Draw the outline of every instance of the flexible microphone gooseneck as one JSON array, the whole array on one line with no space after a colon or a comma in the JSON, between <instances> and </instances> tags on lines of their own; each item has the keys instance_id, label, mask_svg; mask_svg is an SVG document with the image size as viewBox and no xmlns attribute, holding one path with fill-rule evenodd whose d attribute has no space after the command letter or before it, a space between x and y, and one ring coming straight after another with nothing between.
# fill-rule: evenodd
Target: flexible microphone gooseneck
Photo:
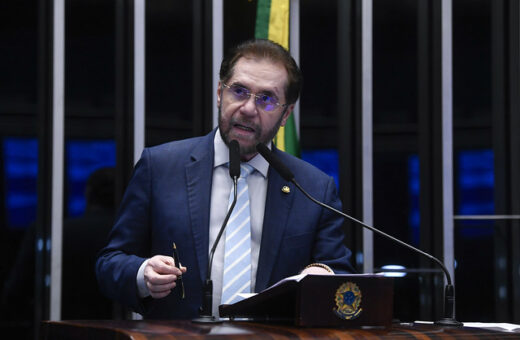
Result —
<instances>
[{"instance_id":1,"label":"flexible microphone gooseneck","mask_svg":"<svg viewBox=\"0 0 520 340\"><path fill-rule=\"evenodd\" d=\"M287 181L291 182L308 198L315 203L342 216L347 218L378 234L387 238L420 254L434 261L442 268L447 280L447 285L445 286L444 307L444 318L434 322L436 323L434 324L451 327L461 327L464 325L455 319L455 292L450 275L446 267L439 259L392 236L381 231L326 204L317 200L305 191L295 179L293 174L263 143L259 143L256 147L257 150L276 171Z\"/></svg>"},{"instance_id":2,"label":"flexible microphone gooseneck","mask_svg":"<svg viewBox=\"0 0 520 340\"><path fill-rule=\"evenodd\" d=\"M199 323L218 323L222 322L221 320L212 314L213 287L213 283L211 279L211 272L213 259L215 251L227 224L228 221L237 201L237 182L240 175L240 160L239 143L235 140L231 140L228 146L229 150L229 172L230 176L233 180L234 197L214 243L210 251L207 273L203 288L203 298L199 313L199 317L192 320L192 322Z\"/></svg>"}]
</instances>

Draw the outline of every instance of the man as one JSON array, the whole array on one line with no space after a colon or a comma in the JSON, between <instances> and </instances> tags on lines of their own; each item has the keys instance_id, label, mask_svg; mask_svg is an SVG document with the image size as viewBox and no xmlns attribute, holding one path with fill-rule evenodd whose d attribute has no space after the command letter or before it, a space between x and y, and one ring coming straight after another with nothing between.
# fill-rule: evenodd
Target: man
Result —
<instances>
[{"instance_id":1,"label":"man","mask_svg":"<svg viewBox=\"0 0 520 340\"><path fill-rule=\"evenodd\" d=\"M280 126L284 125L293 109L301 88L302 78L300 70L288 52L279 45L266 40L252 40L237 46L222 62L218 87L219 127L207 135L145 149L127 189L107 247L100 254L96 268L100 287L106 294L149 318L195 318L202 303L202 287L208 268L208 253L214 242L227 212L232 183L227 166L229 155L227 146L231 140L239 141L241 161L254 169L248 177L250 216L250 279L247 289L258 292L286 277L303 271L312 273L347 272L352 271L349 263L350 251L343 246L342 219L308 200L291 184L281 178L255 150L255 146L260 142L270 146L275 154L294 172L297 180L304 185L311 195L339 209L341 205L332 179L309 164L276 149L271 143ZM214 312L221 301L221 295L228 285L224 283L226 242L223 236L215 253L211 274L214 284ZM176 280L181 274L185 288L185 299L176 287ZM181 266L171 258L173 241L177 245Z\"/></svg>"}]
</instances>

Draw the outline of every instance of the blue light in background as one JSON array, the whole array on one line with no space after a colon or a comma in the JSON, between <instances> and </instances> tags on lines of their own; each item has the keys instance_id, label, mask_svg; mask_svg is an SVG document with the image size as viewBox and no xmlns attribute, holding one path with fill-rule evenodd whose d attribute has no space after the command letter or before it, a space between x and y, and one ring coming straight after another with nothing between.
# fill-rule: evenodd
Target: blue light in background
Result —
<instances>
[{"instance_id":1,"label":"blue light in background","mask_svg":"<svg viewBox=\"0 0 520 340\"><path fill-rule=\"evenodd\" d=\"M459 177L457 183L459 190L459 201L456 210L456 214L463 215L491 215L495 213L494 196L494 155L492 150L488 149L459 152L457 156L457 165L459 172ZM458 230L463 237L470 238L487 237L493 235L494 231L494 225L493 221L462 220L458 222Z\"/></svg>"},{"instance_id":2,"label":"blue light in background","mask_svg":"<svg viewBox=\"0 0 520 340\"><path fill-rule=\"evenodd\" d=\"M10 229L24 229L36 221L37 208L38 142L36 138L21 138L9 137L3 139L2 145L3 149L6 190L7 222ZM84 193L86 181L92 172L102 167L115 166L115 142L111 140L79 140L75 141L68 141L66 147L67 160L68 200L68 216L79 216L84 212L86 204Z\"/></svg>"},{"instance_id":3,"label":"blue light in background","mask_svg":"<svg viewBox=\"0 0 520 340\"><path fill-rule=\"evenodd\" d=\"M477 150L475 151L466 151L458 153L458 161L459 175L458 184L460 191L460 203L458 209L457 214L464 215L479 214L477 215L494 214L495 211L493 198L494 190L494 159L492 150Z\"/></svg>"},{"instance_id":4,"label":"blue light in background","mask_svg":"<svg viewBox=\"0 0 520 340\"><path fill-rule=\"evenodd\" d=\"M494 170L493 151L488 149L470 150L459 152L456 156L456 165L458 168L458 176L455 180L455 189L459 196L459 200L455 210L457 215L481 215L494 214ZM409 224L412 229L414 242L419 242L419 236L420 215L419 208L419 159L417 155L411 155L408 160L408 175L409 173L408 185L410 205L409 218ZM484 237L493 234L492 223L488 223L489 227L484 226L482 221L469 221L458 221L458 231L465 237Z\"/></svg>"},{"instance_id":5,"label":"blue light in background","mask_svg":"<svg viewBox=\"0 0 520 340\"><path fill-rule=\"evenodd\" d=\"M301 158L311 164L315 166L330 176L334 178L336 185L339 191L339 164L338 151L335 149L316 149L312 150L301 150Z\"/></svg>"},{"instance_id":6,"label":"blue light in background","mask_svg":"<svg viewBox=\"0 0 520 340\"><path fill-rule=\"evenodd\" d=\"M419 157L416 155L411 155L408 159L408 179L409 202L409 215L408 219L412 234L411 240L413 244L417 246L419 245L420 231L420 216L419 203L420 177Z\"/></svg>"},{"instance_id":7,"label":"blue light in background","mask_svg":"<svg viewBox=\"0 0 520 340\"><path fill-rule=\"evenodd\" d=\"M3 148L5 175L7 215L7 222L10 229L24 229L36 221L37 207L37 184L38 162L38 143L36 138L20 138L8 137L3 139Z\"/></svg>"},{"instance_id":8,"label":"blue light in background","mask_svg":"<svg viewBox=\"0 0 520 340\"><path fill-rule=\"evenodd\" d=\"M115 142L112 140L71 140L66 143L67 164L68 194L68 216L73 217L82 215L86 208L85 190L86 182L91 173L100 168L107 167L115 167L115 155L116 157Z\"/></svg>"},{"instance_id":9,"label":"blue light in background","mask_svg":"<svg viewBox=\"0 0 520 340\"><path fill-rule=\"evenodd\" d=\"M5 172L7 215L9 228L25 228L36 220L37 197L38 147L37 138L4 138L3 145ZM493 154L492 150L473 150L460 152L457 156L458 176L456 183L460 196L457 213L462 215L481 214L494 214L494 179ZM68 216L78 216L83 213L86 205L84 194L86 181L91 173L100 167L115 166L115 142L111 140L78 140L67 142L66 150L67 154L68 200ZM419 160L417 155L411 155L408 161L410 206L409 215L409 224L412 229L412 241L418 245L420 220L419 205ZM320 150L302 150L302 159L314 165L334 178L337 186L339 186L339 162L337 149L322 149ZM473 224L483 222L465 221L461 225L467 227L461 230L466 237L476 237L488 235L493 232L491 228L479 227L472 228Z\"/></svg>"}]
</instances>

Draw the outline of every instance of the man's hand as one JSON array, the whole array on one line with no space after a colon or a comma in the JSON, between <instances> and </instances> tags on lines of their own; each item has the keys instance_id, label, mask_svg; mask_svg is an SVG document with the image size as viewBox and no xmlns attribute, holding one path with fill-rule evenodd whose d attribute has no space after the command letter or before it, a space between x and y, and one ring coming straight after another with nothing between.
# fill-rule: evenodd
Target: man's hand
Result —
<instances>
[{"instance_id":1,"label":"man's hand","mask_svg":"<svg viewBox=\"0 0 520 340\"><path fill-rule=\"evenodd\" d=\"M177 277L181 275L187 271L186 267L176 267L173 257L157 255L151 258L150 258L144 269L144 280L152 298L159 299L167 296L176 285Z\"/></svg>"},{"instance_id":2,"label":"man's hand","mask_svg":"<svg viewBox=\"0 0 520 340\"><path fill-rule=\"evenodd\" d=\"M328 266L320 263L314 263L309 265L300 273L303 274L311 274L330 275L334 275L334 273L332 269Z\"/></svg>"}]
</instances>

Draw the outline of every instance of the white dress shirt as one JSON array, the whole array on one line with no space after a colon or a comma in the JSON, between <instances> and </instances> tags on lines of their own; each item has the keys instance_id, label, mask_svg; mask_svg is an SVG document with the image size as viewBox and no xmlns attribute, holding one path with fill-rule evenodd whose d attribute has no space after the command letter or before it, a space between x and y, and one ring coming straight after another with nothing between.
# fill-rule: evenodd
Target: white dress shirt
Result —
<instances>
[{"instance_id":1,"label":"white dress shirt","mask_svg":"<svg viewBox=\"0 0 520 340\"><path fill-rule=\"evenodd\" d=\"M214 140L215 155L211 195L210 222L209 249L212 248L228 210L229 196L232 191L233 186L233 182L229 174L229 170L226 165L229 161L229 149L222 139L219 131L217 131ZM269 165L261 155L258 154L247 163L256 170L247 177L248 188L250 197L251 220L250 222L251 228L251 290L254 291L261 239L267 188L267 174ZM218 308L221 300L225 247L225 232L221 238L215 252L211 274L213 285L213 315L218 315Z\"/></svg>"}]
</instances>

